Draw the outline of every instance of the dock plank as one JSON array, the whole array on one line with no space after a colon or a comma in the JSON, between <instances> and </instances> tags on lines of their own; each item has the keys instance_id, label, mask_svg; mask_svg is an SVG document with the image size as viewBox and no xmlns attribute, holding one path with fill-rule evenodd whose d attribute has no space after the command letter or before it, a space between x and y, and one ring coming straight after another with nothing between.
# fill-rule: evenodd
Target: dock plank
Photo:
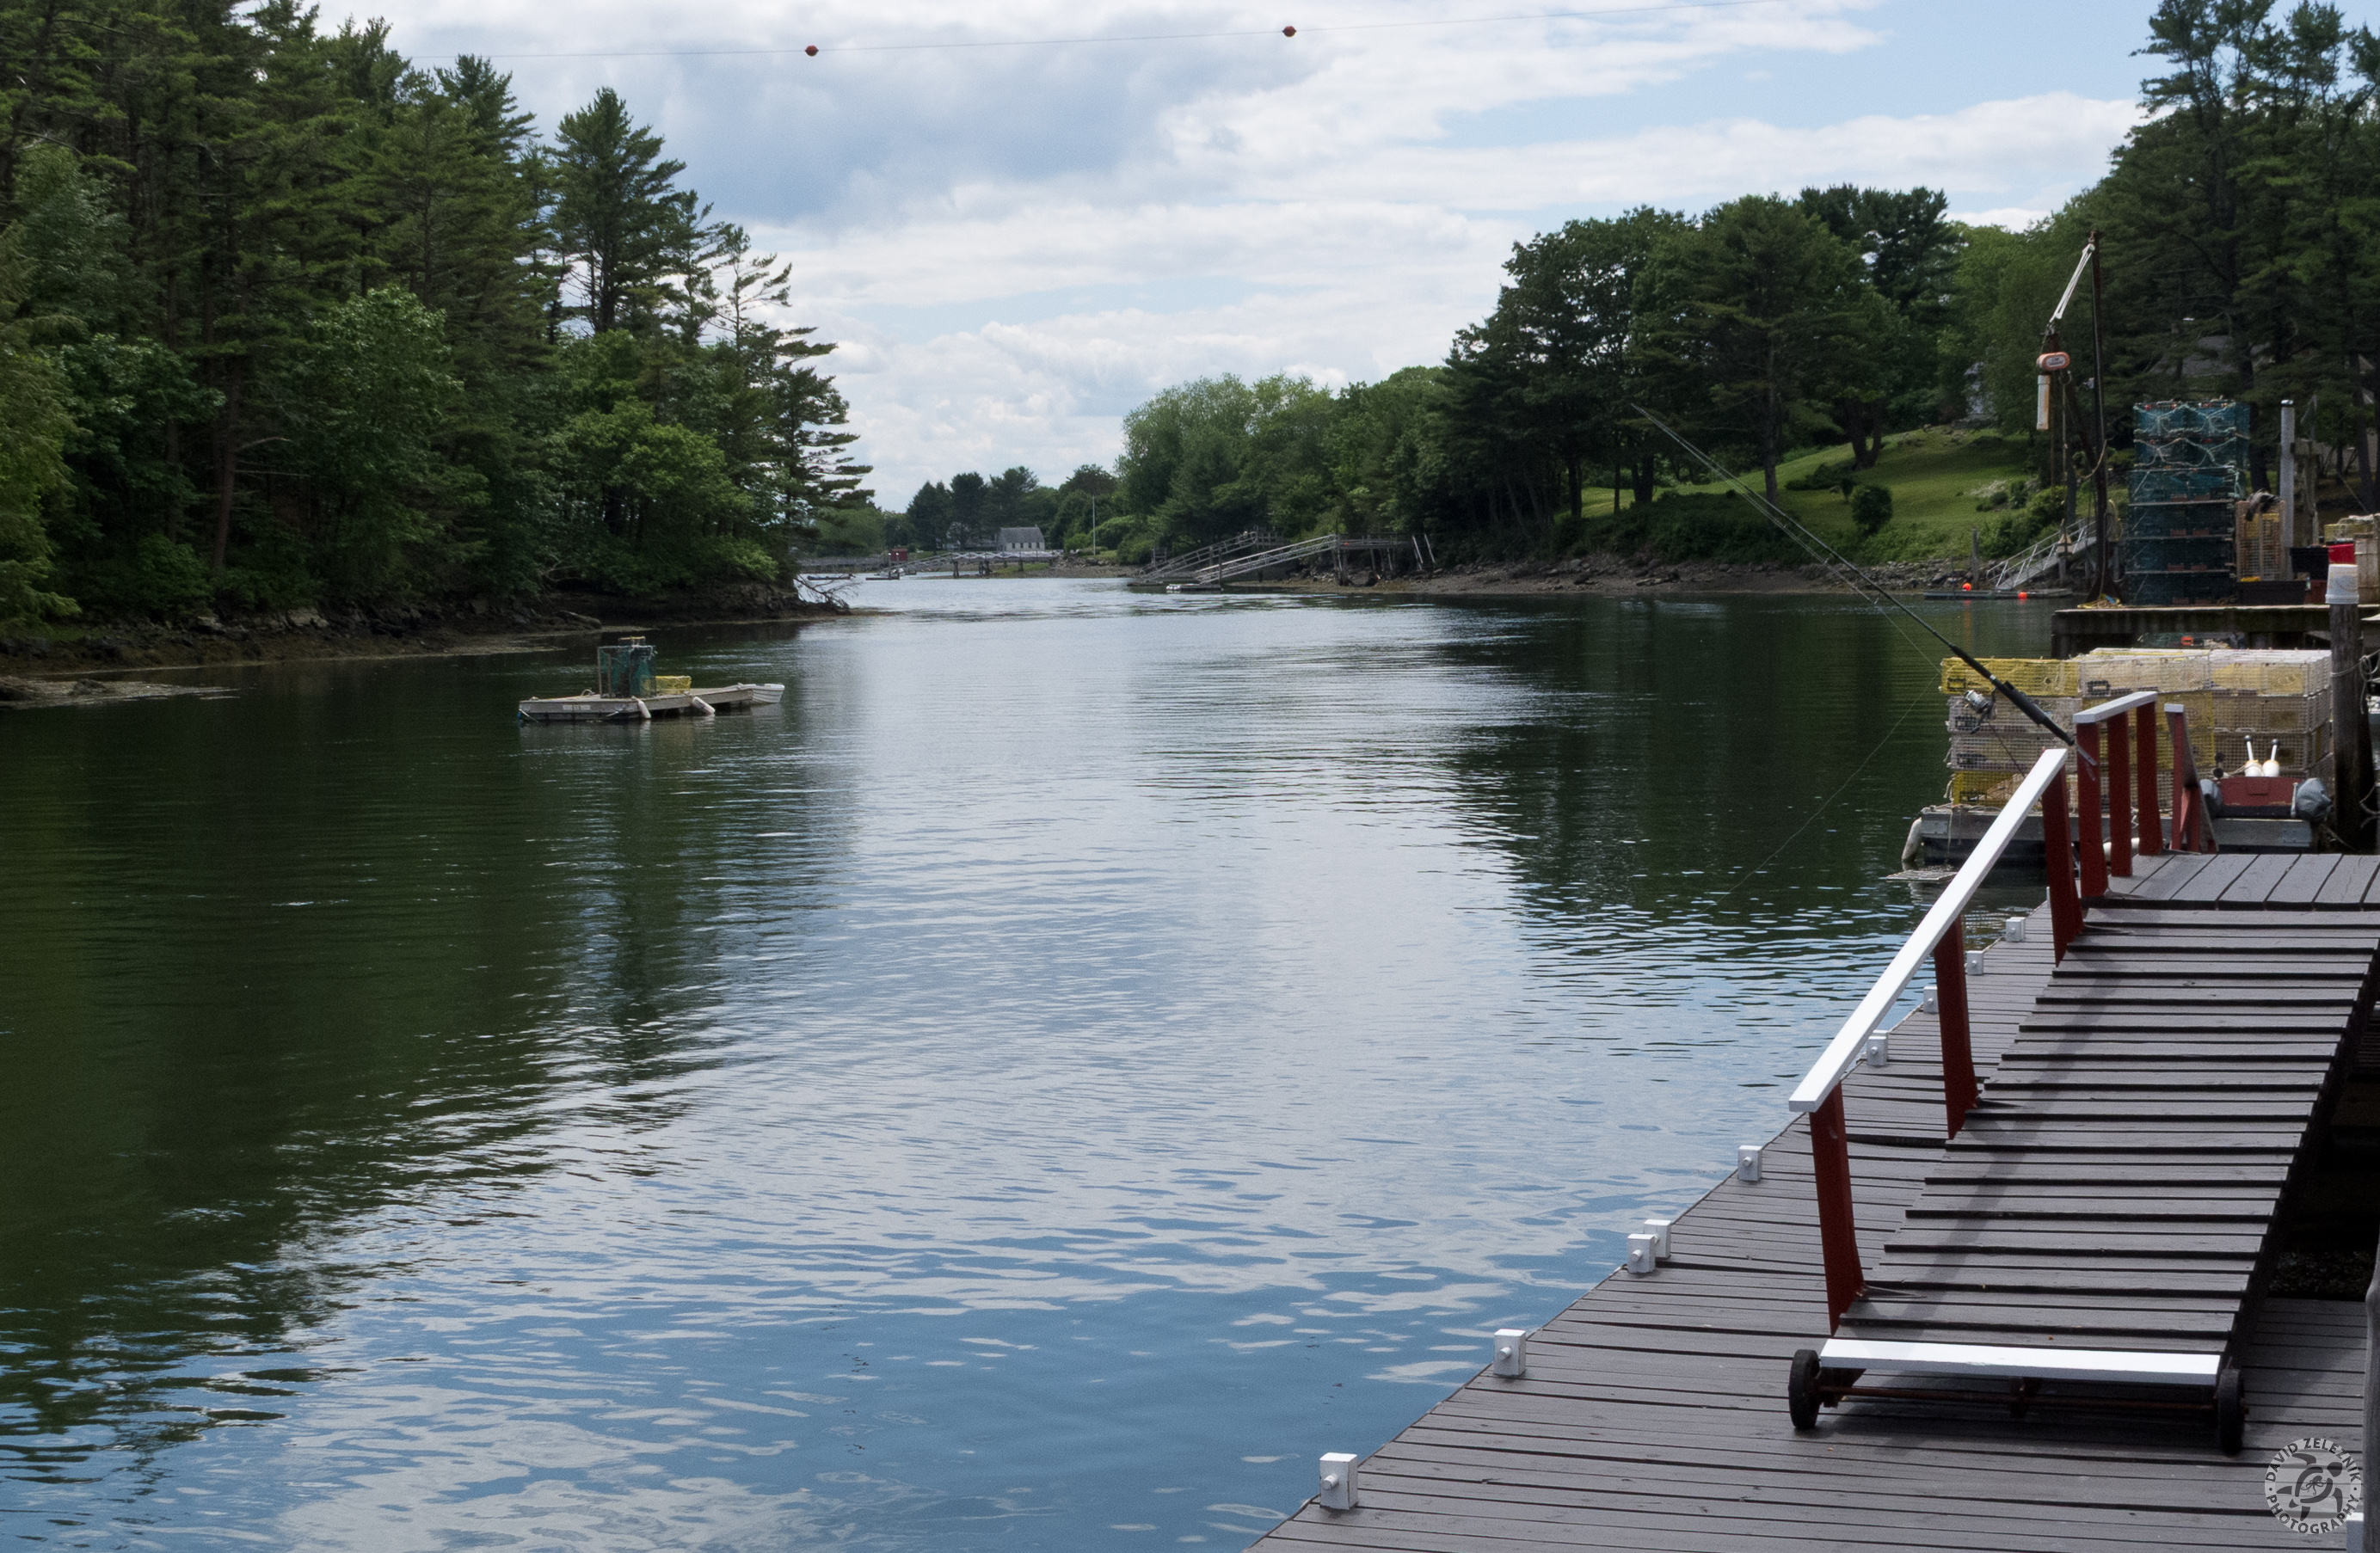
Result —
<instances>
[{"instance_id":1,"label":"dock plank","mask_svg":"<svg viewBox=\"0 0 2380 1553\"><path fill-rule=\"evenodd\" d=\"M2272 1450L2310 1433L2361 1450L2361 1306L2268 1299L2240 1318L2275 1205L2306 1136L2305 1117L2338 1064L2343 1031L2368 1009L2380 914L2362 919L2380 863L2362 858L2231 859L2165 855L2141 859L2132 890L2093 908L2086 937L2054 977L2045 913L2035 911L2026 941L1996 944L1973 985L1973 1045L1988 1098L1956 1141L1944 1143L1937 1025L1913 1013L1890 1033L1890 1063L1859 1069L1844 1089L1872 1336L1954 1331L1974 1341L2107 1341L2128 1348L2231 1353L2243 1366L2252 1407L2240 1456L2216 1453L2204 1418L2042 1410L2014 1420L2003 1405L1854 1398L1801 1435L1784 1416L1784 1362L1827 1329L1806 1121L1795 1119L1767 1146L1760 1183L1726 1179L1674 1219L1675 1256L1646 1279L1615 1271L1536 1333L1526 1378L1477 1376L1364 1462L1364 1507L1337 1513L1309 1503L1258 1540L1260 1548L1545 1553L1551 1548L1786 1550L2280 1548L2305 1545L2265 1510L2261 1474Z\"/></svg>"}]
</instances>

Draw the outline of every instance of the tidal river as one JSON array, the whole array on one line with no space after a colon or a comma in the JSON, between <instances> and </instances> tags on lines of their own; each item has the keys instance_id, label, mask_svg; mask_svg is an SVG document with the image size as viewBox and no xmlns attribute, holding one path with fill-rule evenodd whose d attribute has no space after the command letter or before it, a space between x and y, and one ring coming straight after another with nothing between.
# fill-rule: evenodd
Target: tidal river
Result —
<instances>
[{"instance_id":1,"label":"tidal river","mask_svg":"<svg viewBox=\"0 0 2380 1553\"><path fill-rule=\"evenodd\" d=\"M1492 1329L1543 1322L1618 1262L1635 1219L1683 1205L1783 1121L1783 1092L1913 920L1909 887L1888 883L1911 816L1945 781L1934 660L1863 606L1829 599L1420 601L1134 596L1107 582L912 580L861 588L868 613L794 631L662 634L662 671L787 684L779 710L633 727L516 727L515 700L584 687L582 652L218 673L237 698L16 713L0 720L0 1533L18 1547L342 1549L1084 1549L1246 1542L1312 1492L1319 1451L1372 1450L1484 1363ZM2044 605L1935 613L1986 649L2039 650Z\"/></svg>"}]
</instances>

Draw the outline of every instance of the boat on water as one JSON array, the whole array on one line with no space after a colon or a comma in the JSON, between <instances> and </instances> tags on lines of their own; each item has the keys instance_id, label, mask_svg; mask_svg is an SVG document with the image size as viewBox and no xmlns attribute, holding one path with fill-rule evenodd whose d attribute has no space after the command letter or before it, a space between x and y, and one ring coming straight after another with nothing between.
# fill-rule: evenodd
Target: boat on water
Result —
<instances>
[{"instance_id":1,"label":"boat on water","mask_svg":"<svg viewBox=\"0 0 2380 1553\"><path fill-rule=\"evenodd\" d=\"M709 717L723 711L780 703L784 690L783 685L742 683L716 687L696 687L689 677L656 674L657 649L639 636L597 649L597 685L589 691L564 697L525 698L518 703L517 720L535 722L641 722L662 717L686 716Z\"/></svg>"}]
</instances>

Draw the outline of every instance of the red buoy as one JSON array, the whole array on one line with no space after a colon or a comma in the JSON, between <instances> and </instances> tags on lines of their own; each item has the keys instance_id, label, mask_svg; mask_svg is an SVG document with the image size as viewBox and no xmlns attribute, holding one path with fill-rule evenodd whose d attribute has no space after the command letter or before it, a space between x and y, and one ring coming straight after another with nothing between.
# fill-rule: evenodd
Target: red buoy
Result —
<instances>
[{"instance_id":1,"label":"red buoy","mask_svg":"<svg viewBox=\"0 0 2380 1553\"><path fill-rule=\"evenodd\" d=\"M820 52L817 44L806 45L805 54L809 56L816 56Z\"/></svg>"},{"instance_id":2,"label":"red buoy","mask_svg":"<svg viewBox=\"0 0 2380 1553\"><path fill-rule=\"evenodd\" d=\"M2017 597L2021 602L2029 599L2029 593L2025 590L2018 590Z\"/></svg>"},{"instance_id":3,"label":"red buoy","mask_svg":"<svg viewBox=\"0 0 2380 1553\"><path fill-rule=\"evenodd\" d=\"M1283 37L1293 38L1296 34L1296 28L1293 25L1283 26L1282 31Z\"/></svg>"},{"instance_id":4,"label":"red buoy","mask_svg":"<svg viewBox=\"0 0 2380 1553\"><path fill-rule=\"evenodd\" d=\"M1972 590L1972 582L1962 583L1962 590Z\"/></svg>"}]
</instances>

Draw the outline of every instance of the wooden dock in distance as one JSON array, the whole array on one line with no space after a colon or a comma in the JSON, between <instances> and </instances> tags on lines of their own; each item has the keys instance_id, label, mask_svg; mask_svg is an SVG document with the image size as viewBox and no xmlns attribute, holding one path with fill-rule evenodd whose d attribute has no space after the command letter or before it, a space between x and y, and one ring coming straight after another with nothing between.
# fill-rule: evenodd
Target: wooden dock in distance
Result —
<instances>
[{"instance_id":1,"label":"wooden dock in distance","mask_svg":"<svg viewBox=\"0 0 2380 1553\"><path fill-rule=\"evenodd\" d=\"M1823 1413L1814 1431L1791 1428L1783 1393L1790 1357L1829 1329L1808 1117L1799 1117L1764 1149L1760 1181L1725 1180L1674 1222L1671 1256L1645 1278L1618 1270L1531 1338L1524 1377L1481 1374L1361 1462L1359 1508L1337 1512L1310 1503L1257 1543L1275 1553L1310 1547L1420 1553L1546 1553L1549 1549L2103 1549L2315 1547L2270 1515L2262 1490L2267 1458L2293 1439L2321 1436L2360 1453L2364 1339L2360 1304L2290 1299L2251 1301L2230 1346L2250 1401L2242 1452L2216 1450L2204 1414L2036 1410L2013 1418L2009 1403L1855 1397ZM2172 925L2168 943L2216 935L2284 960L2293 940L2346 939L2328 958L2364 956L2361 977L2342 1011L2335 963L2313 970L2335 1067L2349 1062L2369 1015L2371 952L2352 946L2380 937L2380 858L2164 855L2110 884L2055 978L2048 908L2034 911L2026 940L1996 945L1967 986L1972 1043L1985 1098L1969 1125L1987 1135L1996 1086L2028 1082L2027 1049L2076 1012L2060 991L2107 975L2091 933L2131 920ZM1893 1027L1888 1063L1861 1066L1844 1083L1852 1184L1864 1253L1881 1275L1931 1177L1950 1177L1937 1027L1922 1012ZM2250 1138L2261 1167L2283 1167L2297 1150Z\"/></svg>"}]
</instances>

